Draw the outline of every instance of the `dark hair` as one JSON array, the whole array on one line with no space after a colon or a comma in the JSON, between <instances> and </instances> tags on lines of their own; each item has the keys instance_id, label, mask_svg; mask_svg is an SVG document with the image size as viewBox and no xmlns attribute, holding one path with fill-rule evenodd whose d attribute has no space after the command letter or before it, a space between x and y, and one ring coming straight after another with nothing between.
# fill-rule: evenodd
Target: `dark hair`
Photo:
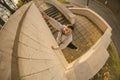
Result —
<instances>
[{"instance_id":1,"label":"dark hair","mask_svg":"<svg viewBox=\"0 0 120 80\"><path fill-rule=\"evenodd\" d=\"M74 27L70 25L71 26L66 26L72 30L74 30Z\"/></svg>"}]
</instances>

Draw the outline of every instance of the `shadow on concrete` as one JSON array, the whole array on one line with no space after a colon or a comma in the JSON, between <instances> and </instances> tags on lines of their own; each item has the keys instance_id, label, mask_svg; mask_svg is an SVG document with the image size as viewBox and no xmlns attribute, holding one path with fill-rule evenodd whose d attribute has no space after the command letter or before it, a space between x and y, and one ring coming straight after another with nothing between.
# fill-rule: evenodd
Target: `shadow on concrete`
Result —
<instances>
[{"instance_id":1,"label":"shadow on concrete","mask_svg":"<svg viewBox=\"0 0 120 80\"><path fill-rule=\"evenodd\" d=\"M31 5L30 4L27 10L26 10L21 19L18 25L18 29L17 29L15 38L13 48L12 58L11 67L11 80L20 80L20 76L19 73L20 75L19 70L19 64L18 60L19 60L18 56L18 52L19 40L21 30L22 26L22 24L26 15L26 14L29 9Z\"/></svg>"}]
</instances>

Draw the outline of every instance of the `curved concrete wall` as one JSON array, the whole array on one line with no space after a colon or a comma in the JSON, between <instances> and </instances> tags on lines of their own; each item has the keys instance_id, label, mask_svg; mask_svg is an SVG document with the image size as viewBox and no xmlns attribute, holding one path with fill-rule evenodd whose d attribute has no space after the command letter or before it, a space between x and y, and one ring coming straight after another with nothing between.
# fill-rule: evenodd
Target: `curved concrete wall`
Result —
<instances>
[{"instance_id":1,"label":"curved concrete wall","mask_svg":"<svg viewBox=\"0 0 120 80\"><path fill-rule=\"evenodd\" d=\"M107 60L109 56L108 51L107 53L107 48L111 40L111 29L109 25L98 15L94 12L88 9L79 9L81 8L77 9L79 8L74 9L76 8L70 10L74 13L75 13L86 16L91 20L97 24L99 28L103 31L104 31L104 33L102 37L97 41L95 45L90 48L90 50L89 50L81 57L76 60L70 64L69 63L68 67L66 71L66 74L68 78L68 80L88 80L92 77L100 70Z\"/></svg>"},{"instance_id":2,"label":"curved concrete wall","mask_svg":"<svg viewBox=\"0 0 120 80\"><path fill-rule=\"evenodd\" d=\"M51 49L51 45L57 45L57 44L51 32L42 16L39 11L34 4L30 5L32 3L29 3L20 8L16 13L11 16L9 20L5 25L3 29L1 29L0 34L0 57L0 79L3 80L67 80L64 73L66 64L67 64L65 59L61 51L55 51ZM61 61L59 60L63 60L63 62ZM59 55L59 59L58 57Z\"/></svg>"},{"instance_id":3,"label":"curved concrete wall","mask_svg":"<svg viewBox=\"0 0 120 80\"><path fill-rule=\"evenodd\" d=\"M64 14L64 15L68 20L68 22L69 20L71 24L74 24L75 20L75 18L74 20L75 15L71 13L72 12L68 10L65 6L61 4L57 1L55 0L45 0L45 2L46 2L53 5L63 14Z\"/></svg>"},{"instance_id":4,"label":"curved concrete wall","mask_svg":"<svg viewBox=\"0 0 120 80\"><path fill-rule=\"evenodd\" d=\"M103 33L104 33L107 28L109 28L110 30L110 28L106 21L98 15L98 14L91 10L87 8L69 8L73 13L78 14L85 16L96 24Z\"/></svg>"},{"instance_id":5,"label":"curved concrete wall","mask_svg":"<svg viewBox=\"0 0 120 80\"><path fill-rule=\"evenodd\" d=\"M61 53L61 51L55 51L51 49L51 45L57 45L57 44L50 30L45 22L45 21L42 17L42 16L34 4L32 4L27 12L26 17L25 15L24 20L22 24L22 27L20 35L18 50L19 64L20 76L21 80L52 80L50 79L59 80L66 80L66 78L64 74L64 68L60 61L58 57L57 57L58 55L63 56Z\"/></svg>"}]
</instances>

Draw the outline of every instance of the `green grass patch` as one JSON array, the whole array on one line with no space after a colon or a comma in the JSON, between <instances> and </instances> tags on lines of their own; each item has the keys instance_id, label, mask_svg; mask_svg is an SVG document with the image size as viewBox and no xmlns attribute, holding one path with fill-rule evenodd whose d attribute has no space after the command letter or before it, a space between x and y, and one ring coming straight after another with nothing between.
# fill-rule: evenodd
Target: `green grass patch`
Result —
<instances>
[{"instance_id":1,"label":"green grass patch","mask_svg":"<svg viewBox=\"0 0 120 80\"><path fill-rule=\"evenodd\" d=\"M64 0L58 0L59 2L64 3L70 3L68 1Z\"/></svg>"},{"instance_id":2,"label":"green grass patch","mask_svg":"<svg viewBox=\"0 0 120 80\"><path fill-rule=\"evenodd\" d=\"M108 46L108 51L110 55L110 57L108 61L106 62L108 63L110 68L111 78L114 80L120 80L120 59L118 55L117 51L112 41L109 47Z\"/></svg>"},{"instance_id":3,"label":"green grass patch","mask_svg":"<svg viewBox=\"0 0 120 80\"><path fill-rule=\"evenodd\" d=\"M62 3L66 3L66 0L57 0Z\"/></svg>"}]
</instances>

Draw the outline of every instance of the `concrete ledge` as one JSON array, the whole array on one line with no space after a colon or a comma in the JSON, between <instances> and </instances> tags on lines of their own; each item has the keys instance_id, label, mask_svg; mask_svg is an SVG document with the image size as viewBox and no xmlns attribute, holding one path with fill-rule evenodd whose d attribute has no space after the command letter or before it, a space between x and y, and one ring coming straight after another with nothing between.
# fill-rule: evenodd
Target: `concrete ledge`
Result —
<instances>
[{"instance_id":1,"label":"concrete ledge","mask_svg":"<svg viewBox=\"0 0 120 80\"><path fill-rule=\"evenodd\" d=\"M69 8L73 13L78 14L85 16L96 24L103 33L104 33L107 28L111 28L105 20L96 13L90 9L86 8Z\"/></svg>"},{"instance_id":2,"label":"concrete ledge","mask_svg":"<svg viewBox=\"0 0 120 80\"><path fill-rule=\"evenodd\" d=\"M67 18L70 22L72 24L74 24L75 20L74 18L76 16L70 12L72 11L70 11L63 5L58 2L59 1L53 0L45 0L45 2L46 2L53 5L54 6Z\"/></svg>"},{"instance_id":3,"label":"concrete ledge","mask_svg":"<svg viewBox=\"0 0 120 80\"><path fill-rule=\"evenodd\" d=\"M81 57L75 60L75 61L68 65L68 67L66 71L66 74L68 78L68 80L88 80L96 74L103 66L107 60L109 56L108 52L107 51L107 46L108 48L110 41L111 43L111 29L110 27L100 16L96 15L96 13L88 9L80 9L76 8L78 9L71 9L72 12L75 13L86 16L91 20L96 23L99 27L104 33L102 37L96 42L94 46L93 46Z\"/></svg>"}]
</instances>

